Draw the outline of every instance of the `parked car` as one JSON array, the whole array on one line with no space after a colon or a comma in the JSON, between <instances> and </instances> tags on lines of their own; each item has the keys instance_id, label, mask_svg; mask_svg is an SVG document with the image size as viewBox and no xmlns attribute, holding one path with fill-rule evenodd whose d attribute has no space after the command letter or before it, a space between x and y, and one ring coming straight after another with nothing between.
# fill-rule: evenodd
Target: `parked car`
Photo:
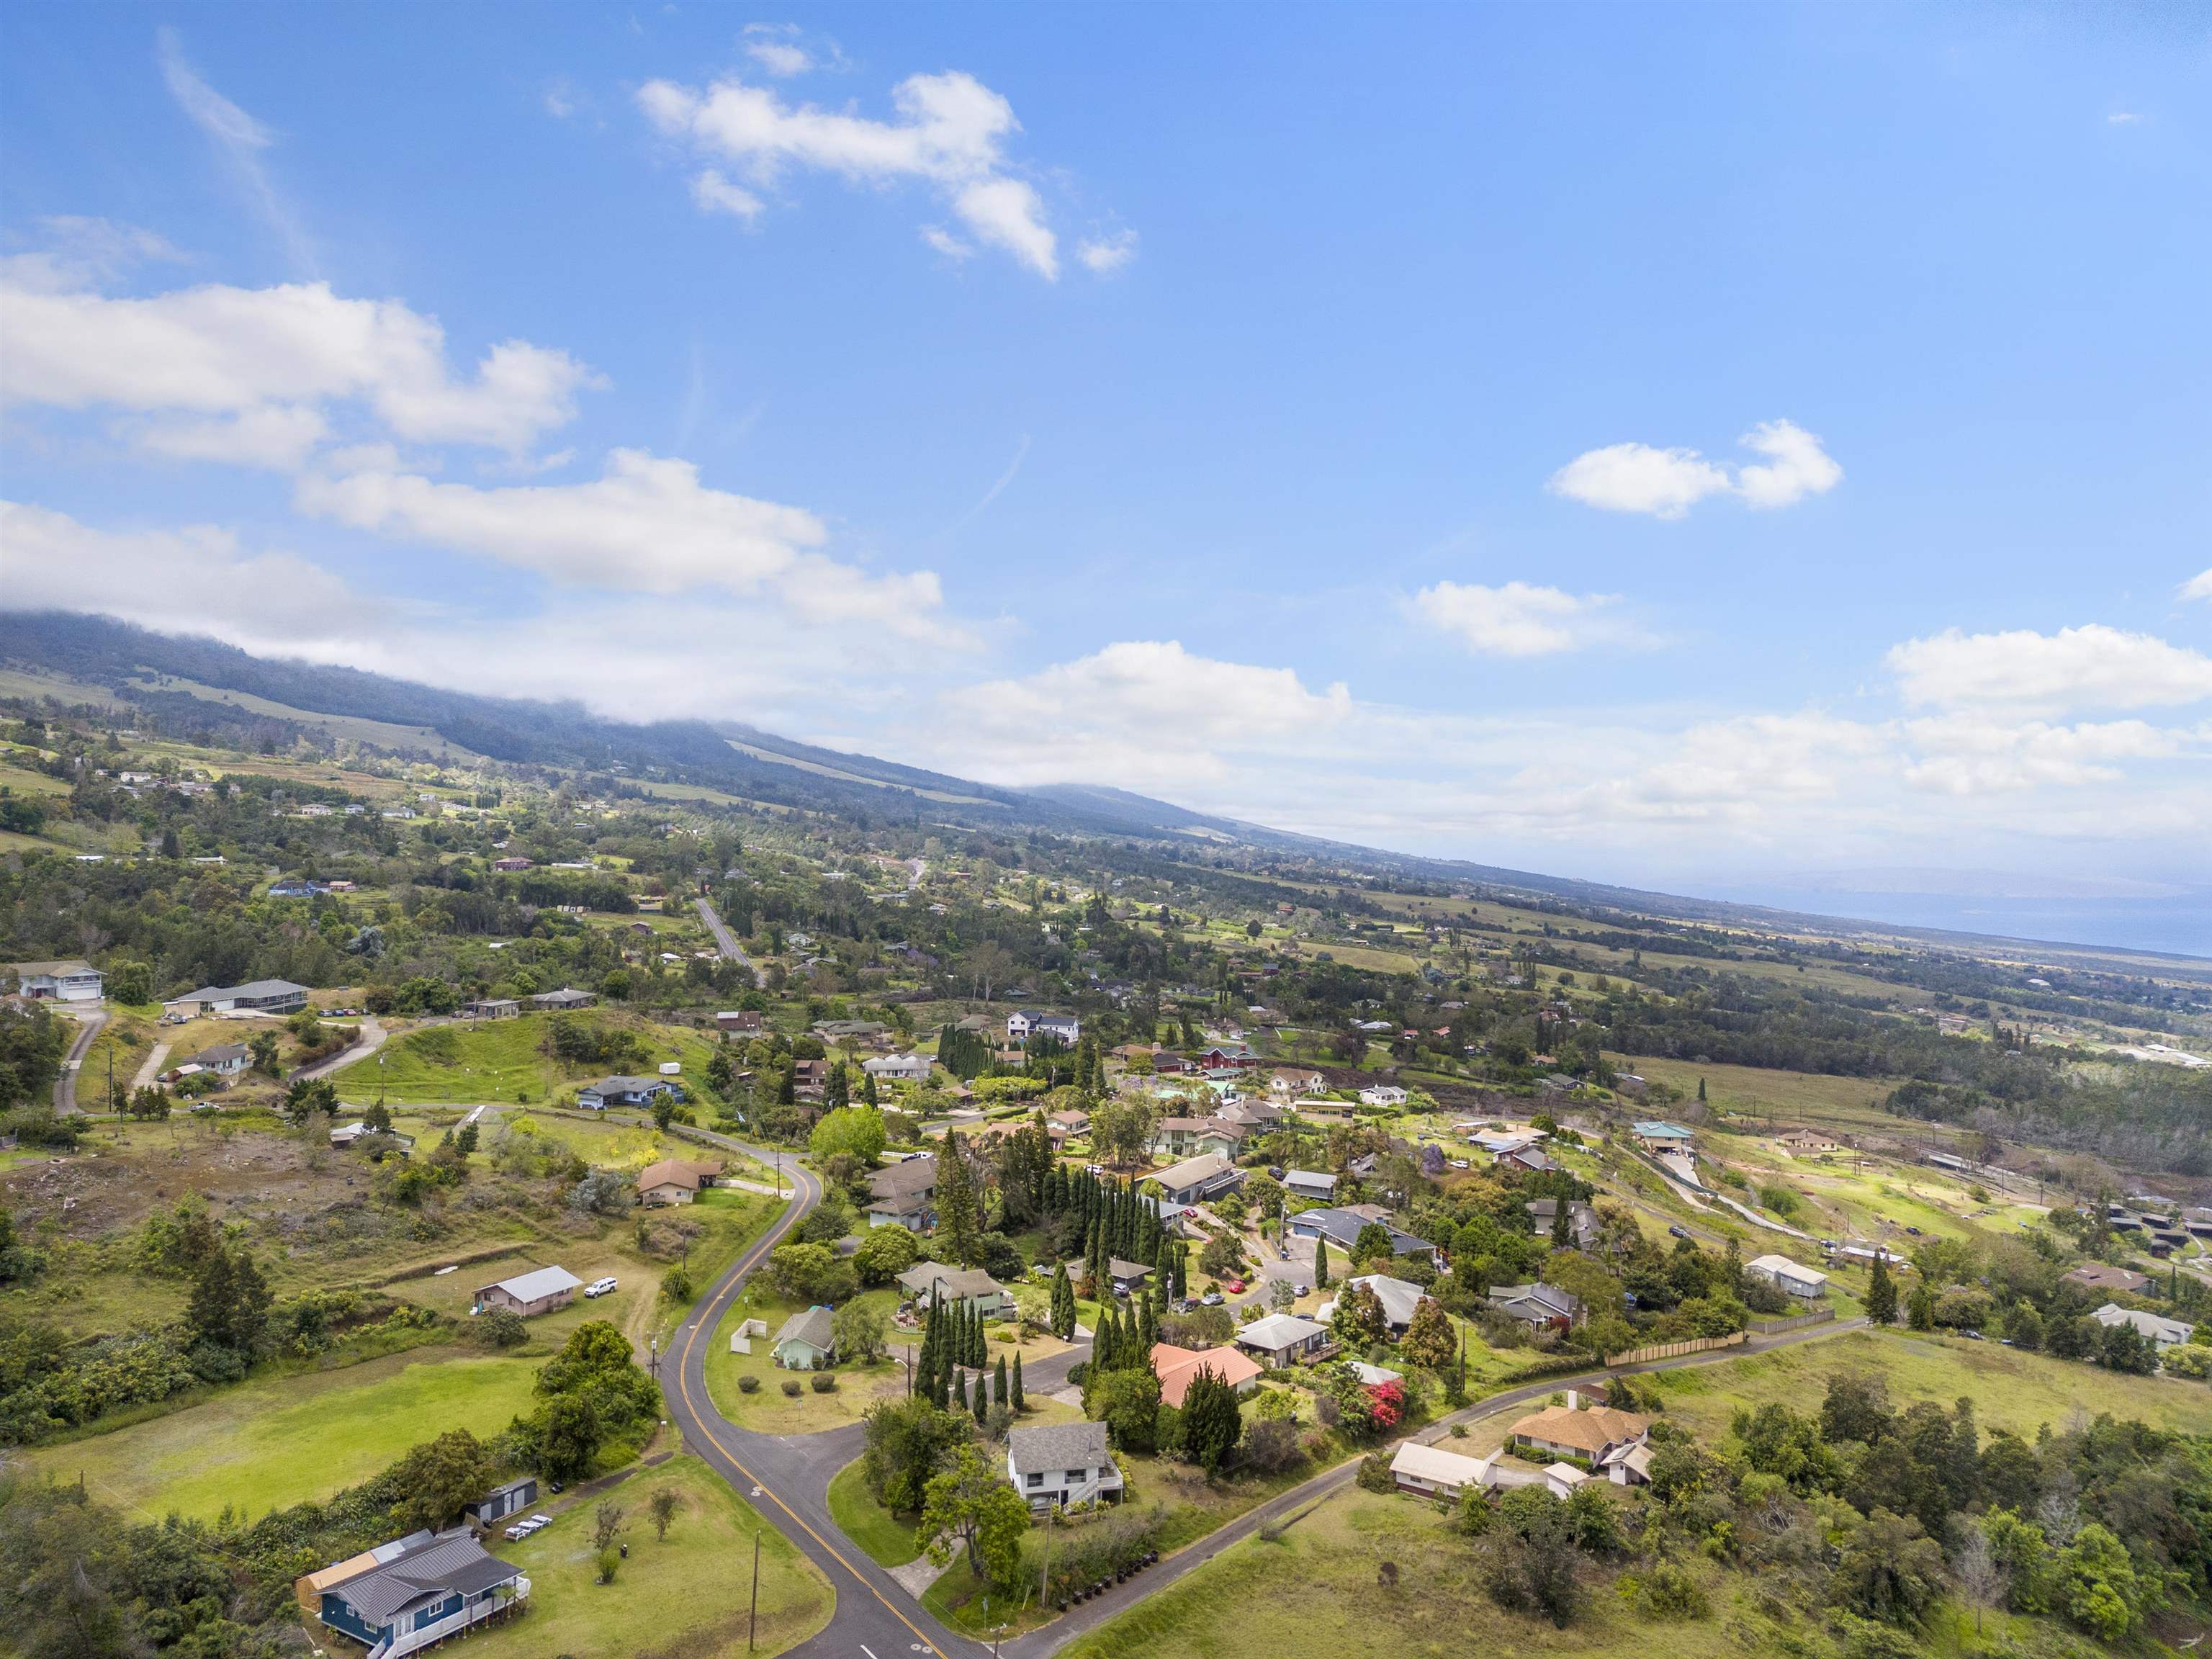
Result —
<instances>
[{"instance_id":1,"label":"parked car","mask_svg":"<svg viewBox=\"0 0 2212 1659\"><path fill-rule=\"evenodd\" d=\"M606 1276L594 1281L586 1287L586 1297L596 1298L614 1291L617 1287L617 1279L612 1276Z\"/></svg>"},{"instance_id":2,"label":"parked car","mask_svg":"<svg viewBox=\"0 0 2212 1659\"><path fill-rule=\"evenodd\" d=\"M1200 1299L1204 1306L1218 1306L1223 1304L1224 1298L1218 1291L1206 1292Z\"/></svg>"},{"instance_id":3,"label":"parked car","mask_svg":"<svg viewBox=\"0 0 2212 1659\"><path fill-rule=\"evenodd\" d=\"M519 1540L526 1536L535 1529L526 1522L520 1522L511 1526L504 1530L504 1536L511 1540Z\"/></svg>"},{"instance_id":4,"label":"parked car","mask_svg":"<svg viewBox=\"0 0 2212 1659\"><path fill-rule=\"evenodd\" d=\"M1236 1278L1226 1281L1224 1288L1231 1294L1243 1294L1248 1288L1245 1280L1241 1278Z\"/></svg>"},{"instance_id":5,"label":"parked car","mask_svg":"<svg viewBox=\"0 0 2212 1659\"><path fill-rule=\"evenodd\" d=\"M534 1513L528 1517L529 1522L538 1527L550 1526L553 1518L542 1513ZM561 1489L557 1485L553 1489L557 1492Z\"/></svg>"},{"instance_id":6,"label":"parked car","mask_svg":"<svg viewBox=\"0 0 2212 1659\"><path fill-rule=\"evenodd\" d=\"M1686 1228L1678 1224L1670 1224L1668 1230L1669 1235L1674 1237L1686 1239L1691 1237Z\"/></svg>"},{"instance_id":7,"label":"parked car","mask_svg":"<svg viewBox=\"0 0 2212 1659\"><path fill-rule=\"evenodd\" d=\"M1304 1297L1310 1292L1310 1287L1306 1282L1299 1281L1293 1284L1294 1296Z\"/></svg>"}]
</instances>

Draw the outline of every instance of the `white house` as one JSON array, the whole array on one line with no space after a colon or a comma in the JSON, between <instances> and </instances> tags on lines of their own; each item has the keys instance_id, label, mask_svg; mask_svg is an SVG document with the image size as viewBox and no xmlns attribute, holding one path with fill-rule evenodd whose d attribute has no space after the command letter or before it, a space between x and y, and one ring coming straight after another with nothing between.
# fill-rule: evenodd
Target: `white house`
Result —
<instances>
[{"instance_id":1,"label":"white house","mask_svg":"<svg viewBox=\"0 0 2212 1659\"><path fill-rule=\"evenodd\" d=\"M1402 1334L1409 1326L1426 1293L1418 1284L1381 1274L1359 1275L1347 1281L1339 1295L1348 1294L1352 1285L1364 1285L1375 1294L1383 1311L1385 1322L1394 1333ZM1331 1319L1338 1303L1333 1300L1317 1310L1316 1317L1325 1322Z\"/></svg>"},{"instance_id":2,"label":"white house","mask_svg":"<svg viewBox=\"0 0 2212 1659\"><path fill-rule=\"evenodd\" d=\"M1425 1496L1457 1499L1468 1486L1481 1487L1485 1461L1410 1440L1399 1446L1389 1468L1399 1491Z\"/></svg>"},{"instance_id":3,"label":"white house","mask_svg":"<svg viewBox=\"0 0 2212 1659\"><path fill-rule=\"evenodd\" d=\"M238 1012L288 1014L305 1007L308 988L280 980L261 980L234 987L206 987L164 1003L166 1012L188 1014L208 1014Z\"/></svg>"},{"instance_id":4,"label":"white house","mask_svg":"<svg viewBox=\"0 0 2212 1659\"><path fill-rule=\"evenodd\" d=\"M1077 1016L1031 1010L1018 1010L1008 1017L1006 1029L1009 1042L1018 1046L1024 1044L1032 1035L1044 1035L1054 1037L1072 1048L1079 1039L1080 1022Z\"/></svg>"},{"instance_id":5,"label":"white house","mask_svg":"<svg viewBox=\"0 0 2212 1659\"><path fill-rule=\"evenodd\" d=\"M1409 1097L1407 1090L1395 1085L1377 1085L1360 1091L1358 1097L1361 1103L1372 1107L1393 1107L1405 1105Z\"/></svg>"},{"instance_id":6,"label":"white house","mask_svg":"<svg viewBox=\"0 0 2212 1659\"><path fill-rule=\"evenodd\" d=\"M1334 1199L1339 1177L1333 1174L1291 1169L1285 1171L1282 1184L1288 1194L1295 1197L1320 1200L1326 1202Z\"/></svg>"},{"instance_id":7,"label":"white house","mask_svg":"<svg viewBox=\"0 0 2212 1659\"><path fill-rule=\"evenodd\" d=\"M17 980L21 994L33 999L62 1001L98 1000L103 994L102 975L82 958L13 963L6 965L6 971Z\"/></svg>"},{"instance_id":8,"label":"white house","mask_svg":"<svg viewBox=\"0 0 2212 1659\"><path fill-rule=\"evenodd\" d=\"M1743 1264L1745 1273L1771 1283L1791 1296L1804 1298L1817 1297L1825 1292L1829 1276L1824 1272L1801 1265L1790 1258L1777 1254L1767 1254Z\"/></svg>"},{"instance_id":9,"label":"white house","mask_svg":"<svg viewBox=\"0 0 2212 1659\"><path fill-rule=\"evenodd\" d=\"M1256 1321L1237 1333L1233 1341L1272 1367L1285 1367L1325 1346L1329 1339L1328 1328L1297 1316L1278 1313Z\"/></svg>"},{"instance_id":10,"label":"white house","mask_svg":"<svg viewBox=\"0 0 2212 1659\"><path fill-rule=\"evenodd\" d=\"M2192 1324L2137 1310L2123 1309L2116 1304L2108 1303L2094 1311L2093 1316L2100 1324L2108 1328L2124 1323L2132 1326L2139 1334L2150 1339L2160 1351L2190 1341L2195 1328Z\"/></svg>"},{"instance_id":11,"label":"white house","mask_svg":"<svg viewBox=\"0 0 2212 1659\"><path fill-rule=\"evenodd\" d=\"M1125 1481L1109 1449L1107 1427L1101 1422L1082 1420L1055 1425L1012 1428L1007 1436L1007 1469L1009 1480L1035 1510L1120 1496Z\"/></svg>"},{"instance_id":12,"label":"white house","mask_svg":"<svg viewBox=\"0 0 2212 1659\"><path fill-rule=\"evenodd\" d=\"M882 1080L921 1082L927 1079L931 1074L932 1060L917 1054L895 1054L870 1059L863 1062L864 1072Z\"/></svg>"}]
</instances>

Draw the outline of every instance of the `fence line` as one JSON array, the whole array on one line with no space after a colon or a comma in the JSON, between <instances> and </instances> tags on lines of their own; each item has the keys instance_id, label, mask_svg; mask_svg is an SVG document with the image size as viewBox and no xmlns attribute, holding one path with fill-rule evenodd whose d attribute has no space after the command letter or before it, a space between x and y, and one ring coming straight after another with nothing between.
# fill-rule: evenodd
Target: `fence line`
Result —
<instances>
[{"instance_id":1,"label":"fence line","mask_svg":"<svg viewBox=\"0 0 2212 1659\"><path fill-rule=\"evenodd\" d=\"M1752 1322L1752 1328L1758 1334L1765 1335L1830 1322L1837 1316L1835 1309L1831 1306L1793 1316L1780 1316L1770 1319L1758 1319Z\"/></svg>"},{"instance_id":2,"label":"fence line","mask_svg":"<svg viewBox=\"0 0 2212 1659\"><path fill-rule=\"evenodd\" d=\"M1604 1363L1610 1367L1671 1358L1691 1353L1743 1345L1748 1339L1747 1332L1737 1331L1723 1336L1685 1340L1649 1346L1608 1357Z\"/></svg>"}]
</instances>

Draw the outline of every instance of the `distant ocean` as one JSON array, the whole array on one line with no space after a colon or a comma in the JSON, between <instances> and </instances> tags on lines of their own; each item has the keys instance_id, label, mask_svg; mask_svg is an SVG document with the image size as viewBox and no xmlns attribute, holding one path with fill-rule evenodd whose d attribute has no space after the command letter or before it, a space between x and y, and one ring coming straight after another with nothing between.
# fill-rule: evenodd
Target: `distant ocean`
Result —
<instances>
[{"instance_id":1,"label":"distant ocean","mask_svg":"<svg viewBox=\"0 0 2212 1659\"><path fill-rule=\"evenodd\" d=\"M2105 946L2212 958L2212 894L2145 899L2094 897L2020 898L1887 892L1857 893L1830 889L1794 890L1787 888L1750 887L1719 891L1706 890L1705 896L1820 915L2033 940Z\"/></svg>"}]
</instances>

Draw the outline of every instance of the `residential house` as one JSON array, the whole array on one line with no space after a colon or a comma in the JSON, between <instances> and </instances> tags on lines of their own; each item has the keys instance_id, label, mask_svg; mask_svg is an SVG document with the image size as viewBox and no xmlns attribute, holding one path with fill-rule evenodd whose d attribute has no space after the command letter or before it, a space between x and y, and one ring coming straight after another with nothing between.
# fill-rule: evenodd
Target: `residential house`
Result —
<instances>
[{"instance_id":1,"label":"residential house","mask_svg":"<svg viewBox=\"0 0 2212 1659\"><path fill-rule=\"evenodd\" d=\"M1557 1160L1531 1143L1499 1153L1495 1159L1493 1167L1501 1170L1534 1174L1555 1171L1562 1167Z\"/></svg>"},{"instance_id":2,"label":"residential house","mask_svg":"<svg viewBox=\"0 0 2212 1659\"><path fill-rule=\"evenodd\" d=\"M1250 1132L1249 1127L1212 1116L1161 1118L1146 1146L1152 1155L1185 1158L1203 1152L1216 1152L1234 1157Z\"/></svg>"},{"instance_id":3,"label":"residential house","mask_svg":"<svg viewBox=\"0 0 2212 1659\"><path fill-rule=\"evenodd\" d=\"M1300 1098L1322 1096L1328 1091L1326 1081L1320 1073L1303 1070L1277 1071L1270 1079L1268 1086L1270 1097L1279 1102L1291 1103Z\"/></svg>"},{"instance_id":4,"label":"residential house","mask_svg":"<svg viewBox=\"0 0 2212 1659\"><path fill-rule=\"evenodd\" d=\"M330 1132L330 1143L335 1149L347 1149L372 1134L380 1134L397 1143L402 1151L410 1151L415 1143L413 1137L393 1131L373 1131L363 1121L356 1121L340 1126L334 1126Z\"/></svg>"},{"instance_id":5,"label":"residential house","mask_svg":"<svg viewBox=\"0 0 2212 1659\"><path fill-rule=\"evenodd\" d=\"M21 995L35 1000L48 1000L68 1002L100 1000L103 994L103 975L83 959L56 959L20 962L6 964L5 972L14 976Z\"/></svg>"},{"instance_id":6,"label":"residential house","mask_svg":"<svg viewBox=\"0 0 2212 1659\"><path fill-rule=\"evenodd\" d=\"M1236 1166L1227 1156L1217 1152L1203 1153L1152 1173L1145 1180L1159 1183L1164 1199L1170 1204L1185 1206L1198 1204L1243 1184L1246 1172Z\"/></svg>"},{"instance_id":7,"label":"residential house","mask_svg":"<svg viewBox=\"0 0 2212 1659\"><path fill-rule=\"evenodd\" d=\"M870 1177L872 1198L865 1211L870 1227L900 1226L916 1233L927 1231L935 1224L934 1196L937 1182L937 1164L933 1156L922 1156L876 1170Z\"/></svg>"},{"instance_id":8,"label":"residential house","mask_svg":"<svg viewBox=\"0 0 2212 1659\"><path fill-rule=\"evenodd\" d=\"M863 1072L881 1080L910 1082L926 1082L932 1073L933 1060L917 1054L894 1054L870 1059L863 1062Z\"/></svg>"},{"instance_id":9,"label":"residential house","mask_svg":"<svg viewBox=\"0 0 2212 1659\"><path fill-rule=\"evenodd\" d=\"M374 1659L398 1659L472 1626L523 1601L532 1587L519 1568L489 1554L469 1528L462 1527L439 1533L417 1532L301 1577L295 1587L300 1601L329 1627L368 1645Z\"/></svg>"},{"instance_id":10,"label":"residential house","mask_svg":"<svg viewBox=\"0 0 2212 1659\"><path fill-rule=\"evenodd\" d=\"M1409 1097L1407 1090L1395 1085L1378 1085L1359 1090L1358 1098L1361 1103L1371 1107L1382 1108L1403 1106Z\"/></svg>"},{"instance_id":11,"label":"residential house","mask_svg":"<svg viewBox=\"0 0 2212 1659\"><path fill-rule=\"evenodd\" d=\"M1578 1298L1561 1289L1540 1282L1529 1285L1496 1286L1489 1291L1487 1300L1492 1309L1533 1328L1566 1331L1583 1320L1584 1310Z\"/></svg>"},{"instance_id":12,"label":"residential house","mask_svg":"<svg viewBox=\"0 0 2212 1659\"><path fill-rule=\"evenodd\" d=\"M2148 1275L2102 1262L2087 1262L2062 1274L2062 1280L2111 1293L2140 1294L2148 1289L2150 1282Z\"/></svg>"},{"instance_id":13,"label":"residential house","mask_svg":"<svg viewBox=\"0 0 2212 1659\"><path fill-rule=\"evenodd\" d=\"M681 1087L666 1078L616 1075L604 1078L578 1091L577 1103L581 1109L597 1111L613 1107L648 1107L663 1096L679 1102L684 1097Z\"/></svg>"},{"instance_id":14,"label":"residential house","mask_svg":"<svg viewBox=\"0 0 2212 1659\"><path fill-rule=\"evenodd\" d=\"M1777 1254L1766 1254L1744 1263L1743 1271L1753 1277L1763 1279L1793 1297L1808 1299L1819 1297L1826 1292L1828 1275L1821 1271L1804 1266L1786 1256Z\"/></svg>"},{"instance_id":15,"label":"residential house","mask_svg":"<svg viewBox=\"0 0 2212 1659\"><path fill-rule=\"evenodd\" d=\"M2191 1323L2142 1310L2121 1308L2117 1304L2108 1303L2094 1310L2093 1316L2100 1324L2110 1328L2124 1323L2133 1327L2141 1335L2149 1338L2160 1351L2189 1341L2196 1328Z\"/></svg>"},{"instance_id":16,"label":"residential house","mask_svg":"<svg viewBox=\"0 0 2212 1659\"><path fill-rule=\"evenodd\" d=\"M488 1529L509 1516L527 1510L538 1501L539 1487L536 1477L526 1476L495 1486L484 1498L464 1506L463 1515L477 1527Z\"/></svg>"},{"instance_id":17,"label":"residential house","mask_svg":"<svg viewBox=\"0 0 2212 1659\"><path fill-rule=\"evenodd\" d=\"M1162 1342L1154 1344L1150 1360L1161 1383L1163 1402L1180 1409L1191 1383L1201 1370L1208 1370L1242 1396L1252 1393L1263 1368L1255 1359L1234 1346L1195 1351Z\"/></svg>"},{"instance_id":18,"label":"residential house","mask_svg":"<svg viewBox=\"0 0 2212 1659\"><path fill-rule=\"evenodd\" d=\"M1602 1224L1593 1206L1583 1200L1573 1200L1570 1205L1570 1226L1574 1247L1587 1250L1595 1246ZM1540 1237L1549 1237L1556 1223L1559 1200L1547 1196L1528 1202L1535 1231Z\"/></svg>"},{"instance_id":19,"label":"residential house","mask_svg":"<svg viewBox=\"0 0 2212 1659\"><path fill-rule=\"evenodd\" d=\"M534 994L528 999L538 1009L556 1012L577 1010L592 1006L596 1000L595 994L571 988L565 987L558 990Z\"/></svg>"},{"instance_id":20,"label":"residential house","mask_svg":"<svg viewBox=\"0 0 2212 1659\"><path fill-rule=\"evenodd\" d=\"M1399 1491L1419 1496L1457 1500L1467 1489L1483 1489L1486 1462L1410 1439L1400 1444L1394 1455L1389 1469Z\"/></svg>"},{"instance_id":21,"label":"residential house","mask_svg":"<svg viewBox=\"0 0 2212 1659\"><path fill-rule=\"evenodd\" d=\"M1270 1368L1285 1367L1310 1357L1327 1346L1331 1340L1328 1328L1311 1320L1288 1314L1277 1313L1258 1320L1237 1331L1233 1339L1237 1346L1249 1352Z\"/></svg>"},{"instance_id":22,"label":"residential house","mask_svg":"<svg viewBox=\"0 0 2212 1659\"><path fill-rule=\"evenodd\" d=\"M1194 1066L1199 1069L1209 1071L1236 1071L1256 1066L1264 1063L1263 1057L1242 1042L1228 1042L1216 1044L1199 1051L1194 1058Z\"/></svg>"},{"instance_id":23,"label":"residential house","mask_svg":"<svg viewBox=\"0 0 2212 1659\"><path fill-rule=\"evenodd\" d=\"M473 1313L501 1308L527 1318L568 1307L582 1281L557 1265L540 1268L477 1289Z\"/></svg>"},{"instance_id":24,"label":"residential house","mask_svg":"<svg viewBox=\"0 0 2212 1659\"><path fill-rule=\"evenodd\" d=\"M990 1320L1010 1320L1018 1316L1012 1293L981 1269L962 1269L935 1262L921 1262L898 1276L896 1281L919 1310L926 1310L940 1296L948 1305L963 1305Z\"/></svg>"},{"instance_id":25,"label":"residential house","mask_svg":"<svg viewBox=\"0 0 2212 1659\"><path fill-rule=\"evenodd\" d=\"M636 1183L641 1203L651 1206L680 1205L694 1203L699 1192L711 1187L726 1168L720 1160L690 1161L678 1159L665 1159L647 1166L637 1174Z\"/></svg>"},{"instance_id":26,"label":"residential house","mask_svg":"<svg viewBox=\"0 0 2212 1659\"><path fill-rule=\"evenodd\" d=\"M1831 1136L1808 1128L1788 1132L1775 1138L1777 1145L1795 1153L1804 1154L1832 1152L1840 1150L1840 1143Z\"/></svg>"},{"instance_id":27,"label":"residential house","mask_svg":"<svg viewBox=\"0 0 2212 1659\"><path fill-rule=\"evenodd\" d=\"M251 1053L244 1043L226 1043L213 1046L188 1057L173 1068L173 1074L188 1075L196 1073L212 1073L227 1080L243 1073L252 1064Z\"/></svg>"},{"instance_id":28,"label":"residential house","mask_svg":"<svg viewBox=\"0 0 2212 1659\"><path fill-rule=\"evenodd\" d=\"M526 857L514 856L505 856L494 860L492 866L493 871L503 872L514 872L526 870L532 867L532 860Z\"/></svg>"},{"instance_id":29,"label":"residential house","mask_svg":"<svg viewBox=\"0 0 2212 1659\"><path fill-rule=\"evenodd\" d=\"M1365 1286L1376 1295L1383 1312L1385 1322L1393 1334L1403 1334L1427 1293L1417 1284L1382 1274L1366 1274L1350 1279L1338 1293L1340 1300L1354 1285ZM1339 1302L1332 1300L1317 1310L1316 1317L1326 1323L1332 1319Z\"/></svg>"},{"instance_id":30,"label":"residential house","mask_svg":"<svg viewBox=\"0 0 2212 1659\"><path fill-rule=\"evenodd\" d=\"M1154 1270L1150 1265L1110 1257L1108 1263L1109 1282L1114 1295L1124 1297L1133 1296L1141 1290L1151 1277Z\"/></svg>"},{"instance_id":31,"label":"residential house","mask_svg":"<svg viewBox=\"0 0 2212 1659\"><path fill-rule=\"evenodd\" d=\"M1224 1093L1215 1115L1223 1121L1252 1133L1258 1133L1279 1125L1284 1121L1284 1109L1268 1101L1237 1097L1232 1090Z\"/></svg>"},{"instance_id":32,"label":"residential house","mask_svg":"<svg viewBox=\"0 0 2212 1659\"><path fill-rule=\"evenodd\" d=\"M1638 1144L1646 1151L1653 1152L1669 1150L1687 1150L1695 1139L1691 1130L1668 1121L1636 1121L1632 1127L1632 1133Z\"/></svg>"},{"instance_id":33,"label":"residential house","mask_svg":"<svg viewBox=\"0 0 2212 1659\"><path fill-rule=\"evenodd\" d=\"M816 1306L791 1316L777 1331L770 1350L775 1365L790 1370L811 1370L826 1368L834 1362L835 1346L833 1316L830 1308Z\"/></svg>"},{"instance_id":34,"label":"residential house","mask_svg":"<svg viewBox=\"0 0 2212 1659\"><path fill-rule=\"evenodd\" d=\"M279 1015L295 1012L306 1006L308 990L304 987L281 980L260 980L234 987L205 987L183 996L164 1001L164 1012L198 1014L247 1012Z\"/></svg>"},{"instance_id":35,"label":"residential house","mask_svg":"<svg viewBox=\"0 0 2212 1659\"><path fill-rule=\"evenodd\" d=\"M1292 1169L1285 1170L1281 1183L1291 1197L1317 1200L1326 1202L1334 1197L1340 1177L1333 1174Z\"/></svg>"},{"instance_id":36,"label":"residential house","mask_svg":"<svg viewBox=\"0 0 2212 1659\"><path fill-rule=\"evenodd\" d=\"M472 1020L496 1020L518 1017L520 1012L520 1001L511 999L490 999L474 1001L464 1005L460 1012L465 1017Z\"/></svg>"},{"instance_id":37,"label":"residential house","mask_svg":"<svg viewBox=\"0 0 2212 1659\"><path fill-rule=\"evenodd\" d=\"M763 1030L763 1013L755 1010L718 1011L715 1018L717 1026L722 1031L747 1036L759 1036Z\"/></svg>"},{"instance_id":38,"label":"residential house","mask_svg":"<svg viewBox=\"0 0 2212 1659\"><path fill-rule=\"evenodd\" d=\"M816 1022L811 1028L813 1034L827 1045L834 1047L848 1041L860 1045L873 1046L881 1044L887 1038L888 1028L881 1023L859 1020L825 1020Z\"/></svg>"},{"instance_id":39,"label":"residential house","mask_svg":"<svg viewBox=\"0 0 2212 1659\"><path fill-rule=\"evenodd\" d=\"M1006 1028L1008 1042L1017 1047L1025 1045L1031 1036L1040 1035L1053 1037L1069 1048L1074 1047L1079 1039L1080 1022L1077 1016L1025 1009L1016 1011L1008 1017Z\"/></svg>"},{"instance_id":40,"label":"residential house","mask_svg":"<svg viewBox=\"0 0 2212 1659\"><path fill-rule=\"evenodd\" d=\"M1646 1418L1601 1405L1583 1405L1577 1392L1570 1390L1566 1405L1551 1407L1517 1420L1508 1433L1508 1443L1523 1455L1580 1459L1593 1468L1602 1466L1611 1455L1644 1442L1650 1426Z\"/></svg>"},{"instance_id":41,"label":"residential house","mask_svg":"<svg viewBox=\"0 0 2212 1659\"><path fill-rule=\"evenodd\" d=\"M1009 1480L1035 1510L1099 1499L1112 1501L1122 1492L1125 1481L1109 1451L1106 1425L1101 1422L1082 1420L1008 1431L1006 1463Z\"/></svg>"},{"instance_id":42,"label":"residential house","mask_svg":"<svg viewBox=\"0 0 2212 1659\"><path fill-rule=\"evenodd\" d=\"M1379 1205L1364 1204L1311 1209L1290 1216L1288 1224L1291 1237L1326 1240L1340 1251L1348 1252L1355 1246L1362 1231L1370 1224L1381 1225L1389 1237L1394 1256L1424 1255L1435 1259L1435 1246L1399 1228Z\"/></svg>"},{"instance_id":43,"label":"residential house","mask_svg":"<svg viewBox=\"0 0 2212 1659\"><path fill-rule=\"evenodd\" d=\"M1066 1109L1051 1113L1047 1119L1048 1128L1058 1136L1081 1136L1087 1133L1091 1122L1091 1115L1086 1111L1078 1109Z\"/></svg>"},{"instance_id":44,"label":"residential house","mask_svg":"<svg viewBox=\"0 0 2212 1659\"><path fill-rule=\"evenodd\" d=\"M825 1058L794 1060L792 1067L795 1093L809 1098L819 1099L824 1091L834 1064L838 1063Z\"/></svg>"}]
</instances>

